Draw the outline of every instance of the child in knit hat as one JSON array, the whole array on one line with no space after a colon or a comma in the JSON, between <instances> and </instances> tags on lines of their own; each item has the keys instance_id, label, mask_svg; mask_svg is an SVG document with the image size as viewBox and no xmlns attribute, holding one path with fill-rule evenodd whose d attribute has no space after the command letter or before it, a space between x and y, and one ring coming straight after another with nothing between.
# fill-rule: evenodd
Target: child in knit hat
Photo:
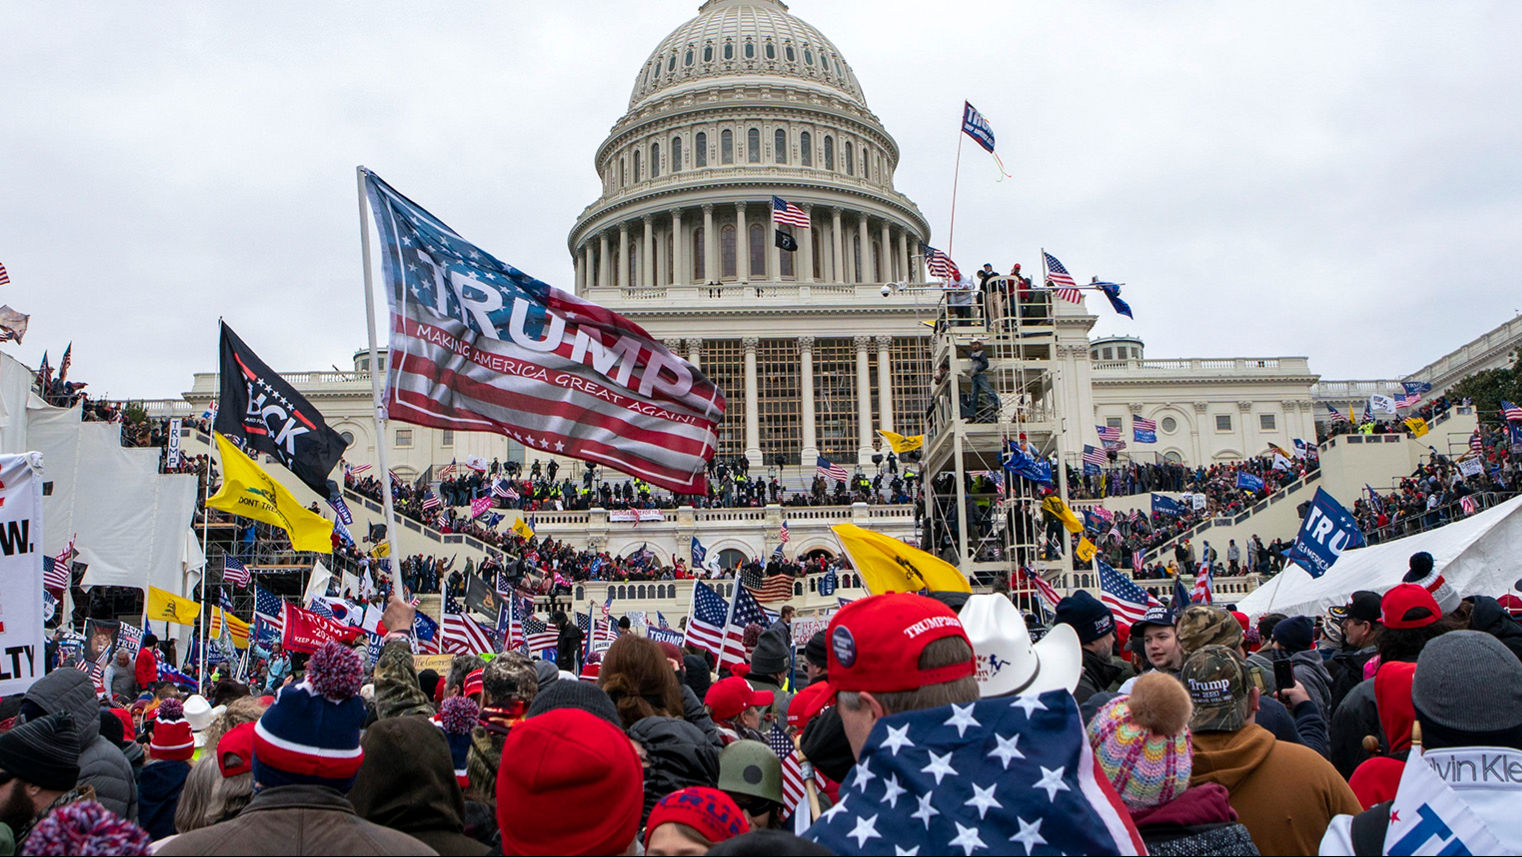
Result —
<instances>
[{"instance_id":1,"label":"child in knit hat","mask_svg":"<svg viewBox=\"0 0 1522 857\"><path fill-rule=\"evenodd\" d=\"M1188 725L1194 709L1188 692L1177 679L1165 673L1151 672L1138 677L1130 693L1108 701L1086 727L1097 764L1120 796L1152 854L1257 854L1249 834L1238 822L1224 786L1211 782L1189 789L1192 766L1191 736Z\"/></svg>"},{"instance_id":2,"label":"child in knit hat","mask_svg":"<svg viewBox=\"0 0 1522 857\"><path fill-rule=\"evenodd\" d=\"M190 760L195 750L193 730L184 715L183 703L177 698L163 700L157 710L148 751L149 762L145 764L139 777L139 822L154 840L172 836L176 831L174 820L181 794L190 771Z\"/></svg>"},{"instance_id":3,"label":"child in knit hat","mask_svg":"<svg viewBox=\"0 0 1522 857\"><path fill-rule=\"evenodd\" d=\"M705 853L716 844L747 832L750 824L735 802L724 792L708 787L689 787L668 794L657 803L647 822L644 842L646 853L651 856Z\"/></svg>"}]
</instances>

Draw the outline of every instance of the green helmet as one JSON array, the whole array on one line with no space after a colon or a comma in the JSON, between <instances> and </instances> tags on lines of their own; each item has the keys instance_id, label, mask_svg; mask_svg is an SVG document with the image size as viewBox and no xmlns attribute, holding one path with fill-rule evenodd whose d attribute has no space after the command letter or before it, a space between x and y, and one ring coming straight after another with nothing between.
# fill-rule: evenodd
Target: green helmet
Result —
<instances>
[{"instance_id":1,"label":"green helmet","mask_svg":"<svg viewBox=\"0 0 1522 857\"><path fill-rule=\"evenodd\" d=\"M753 740L739 740L724 748L720 756L719 789L732 795L744 795L768 800L779 804L783 803L781 766L779 758L765 743Z\"/></svg>"}]
</instances>

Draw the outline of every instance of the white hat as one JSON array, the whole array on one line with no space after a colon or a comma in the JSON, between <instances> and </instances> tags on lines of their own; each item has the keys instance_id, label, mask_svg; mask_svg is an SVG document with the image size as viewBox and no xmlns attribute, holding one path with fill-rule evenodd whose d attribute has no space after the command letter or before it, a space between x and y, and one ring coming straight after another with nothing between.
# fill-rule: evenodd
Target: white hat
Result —
<instances>
[{"instance_id":1,"label":"white hat","mask_svg":"<svg viewBox=\"0 0 1522 857\"><path fill-rule=\"evenodd\" d=\"M195 694L184 700L184 715L192 730L195 735L197 748L204 744L204 731L215 719L227 709L225 705L212 707L203 695Z\"/></svg>"},{"instance_id":2,"label":"white hat","mask_svg":"<svg viewBox=\"0 0 1522 857\"><path fill-rule=\"evenodd\" d=\"M1082 665L1082 649L1076 632L1070 625L1060 624L1053 627L1041 641L1033 644L1022 616L1006 596L993 594L971 595L960 612L960 619L975 651L977 668L976 675L982 697L1036 693L1059 689L1071 692L1078 686Z\"/></svg>"}]
</instances>

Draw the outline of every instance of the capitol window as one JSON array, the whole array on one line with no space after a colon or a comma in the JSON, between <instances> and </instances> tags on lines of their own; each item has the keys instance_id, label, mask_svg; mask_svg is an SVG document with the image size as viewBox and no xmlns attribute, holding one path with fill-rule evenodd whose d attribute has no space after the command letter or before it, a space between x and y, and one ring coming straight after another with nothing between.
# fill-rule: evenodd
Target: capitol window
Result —
<instances>
[{"instance_id":1,"label":"capitol window","mask_svg":"<svg viewBox=\"0 0 1522 857\"><path fill-rule=\"evenodd\" d=\"M803 53L805 64L812 66L814 62L813 53L811 49L805 46Z\"/></svg>"},{"instance_id":2,"label":"capitol window","mask_svg":"<svg viewBox=\"0 0 1522 857\"><path fill-rule=\"evenodd\" d=\"M704 46L703 56L703 60L705 63L713 61L713 46L710 44Z\"/></svg>"},{"instance_id":3,"label":"capitol window","mask_svg":"<svg viewBox=\"0 0 1522 857\"><path fill-rule=\"evenodd\" d=\"M803 166L813 166L811 134L806 131L800 133L800 146L801 162Z\"/></svg>"},{"instance_id":4,"label":"capitol window","mask_svg":"<svg viewBox=\"0 0 1522 857\"><path fill-rule=\"evenodd\" d=\"M785 56L788 62L796 62L796 55L794 49L791 45L785 46Z\"/></svg>"},{"instance_id":5,"label":"capitol window","mask_svg":"<svg viewBox=\"0 0 1522 857\"><path fill-rule=\"evenodd\" d=\"M1219 432L1228 432L1232 430L1232 420L1230 415L1226 414L1220 414L1215 417L1216 430Z\"/></svg>"},{"instance_id":6,"label":"capitol window","mask_svg":"<svg viewBox=\"0 0 1522 857\"><path fill-rule=\"evenodd\" d=\"M1265 431L1276 431L1276 415L1269 413L1259 414L1260 430Z\"/></svg>"},{"instance_id":7,"label":"capitol window","mask_svg":"<svg viewBox=\"0 0 1522 857\"><path fill-rule=\"evenodd\" d=\"M734 47L732 42L726 41L723 48L723 58L726 60L732 60L734 56Z\"/></svg>"},{"instance_id":8,"label":"capitol window","mask_svg":"<svg viewBox=\"0 0 1522 857\"><path fill-rule=\"evenodd\" d=\"M786 164L788 160L787 155L787 143L786 132L782 129L777 129L774 133L774 154L775 162L779 164Z\"/></svg>"},{"instance_id":9,"label":"capitol window","mask_svg":"<svg viewBox=\"0 0 1522 857\"><path fill-rule=\"evenodd\" d=\"M411 429L397 429L395 432L395 439L394 446L398 448L408 448L412 446L413 440L413 433Z\"/></svg>"},{"instance_id":10,"label":"capitol window","mask_svg":"<svg viewBox=\"0 0 1522 857\"><path fill-rule=\"evenodd\" d=\"M820 63L823 70L828 73L830 69L828 58L824 53L820 53Z\"/></svg>"},{"instance_id":11,"label":"capitol window","mask_svg":"<svg viewBox=\"0 0 1522 857\"><path fill-rule=\"evenodd\" d=\"M707 165L707 159L708 155L707 146L707 138L705 132L698 132L695 137L694 152L694 167L703 167Z\"/></svg>"},{"instance_id":12,"label":"capitol window","mask_svg":"<svg viewBox=\"0 0 1522 857\"><path fill-rule=\"evenodd\" d=\"M721 277L731 279L737 277L736 227L730 223L721 228L720 238L721 266Z\"/></svg>"},{"instance_id":13,"label":"capitol window","mask_svg":"<svg viewBox=\"0 0 1522 857\"><path fill-rule=\"evenodd\" d=\"M340 436L344 441L346 445L353 445L355 441L355 435L351 432L346 430L340 432Z\"/></svg>"},{"instance_id":14,"label":"capitol window","mask_svg":"<svg viewBox=\"0 0 1522 857\"><path fill-rule=\"evenodd\" d=\"M673 52L670 57L668 62L667 69L668 72L674 71L676 64L677 55Z\"/></svg>"},{"instance_id":15,"label":"capitol window","mask_svg":"<svg viewBox=\"0 0 1522 857\"><path fill-rule=\"evenodd\" d=\"M733 133L729 130L725 130L721 132L721 164L729 165L734 163L734 150Z\"/></svg>"},{"instance_id":16,"label":"capitol window","mask_svg":"<svg viewBox=\"0 0 1522 857\"><path fill-rule=\"evenodd\" d=\"M684 66L690 67L694 61L694 53L693 49L689 47L685 53L684 62Z\"/></svg>"},{"instance_id":17,"label":"capitol window","mask_svg":"<svg viewBox=\"0 0 1522 857\"><path fill-rule=\"evenodd\" d=\"M641 179L641 152L637 150L633 152L632 171L632 179L637 184Z\"/></svg>"},{"instance_id":18,"label":"capitol window","mask_svg":"<svg viewBox=\"0 0 1522 857\"><path fill-rule=\"evenodd\" d=\"M766 252L771 243L764 240L764 227L759 223L751 223L748 227L749 242L750 278L757 280L766 279Z\"/></svg>"},{"instance_id":19,"label":"capitol window","mask_svg":"<svg viewBox=\"0 0 1522 857\"><path fill-rule=\"evenodd\" d=\"M750 163L760 163L761 157L760 130L757 128L750 128L747 132L747 161Z\"/></svg>"},{"instance_id":20,"label":"capitol window","mask_svg":"<svg viewBox=\"0 0 1522 857\"><path fill-rule=\"evenodd\" d=\"M766 60L774 60L776 56L775 46L771 41L767 41L764 48Z\"/></svg>"},{"instance_id":21,"label":"capitol window","mask_svg":"<svg viewBox=\"0 0 1522 857\"><path fill-rule=\"evenodd\" d=\"M671 172L677 172L682 170L682 137L676 136L671 139Z\"/></svg>"},{"instance_id":22,"label":"capitol window","mask_svg":"<svg viewBox=\"0 0 1522 857\"><path fill-rule=\"evenodd\" d=\"M744 48L744 55L746 59L754 59L755 55L755 47L753 41L746 41Z\"/></svg>"},{"instance_id":23,"label":"capitol window","mask_svg":"<svg viewBox=\"0 0 1522 857\"><path fill-rule=\"evenodd\" d=\"M824 165L825 169L831 171L835 170L835 154L833 136L827 135L824 139Z\"/></svg>"},{"instance_id":24,"label":"capitol window","mask_svg":"<svg viewBox=\"0 0 1522 857\"><path fill-rule=\"evenodd\" d=\"M695 283L711 277L711 273L706 270L706 254L705 231L702 226L697 226L693 233L693 252L692 256L693 262L693 268L691 276Z\"/></svg>"},{"instance_id":25,"label":"capitol window","mask_svg":"<svg viewBox=\"0 0 1522 857\"><path fill-rule=\"evenodd\" d=\"M650 176L652 179L660 176L660 151L658 142L651 143L650 164Z\"/></svg>"},{"instance_id":26,"label":"capitol window","mask_svg":"<svg viewBox=\"0 0 1522 857\"><path fill-rule=\"evenodd\" d=\"M1172 417L1165 417L1161 422L1161 426L1164 432L1170 434L1177 430L1177 421Z\"/></svg>"},{"instance_id":27,"label":"capitol window","mask_svg":"<svg viewBox=\"0 0 1522 857\"><path fill-rule=\"evenodd\" d=\"M845 160L845 172L849 175L855 175L854 147L847 143L843 145ZM636 180L638 180L637 174L638 170L636 165Z\"/></svg>"},{"instance_id":28,"label":"capitol window","mask_svg":"<svg viewBox=\"0 0 1522 857\"><path fill-rule=\"evenodd\" d=\"M453 430L445 429L441 431L440 445L443 447L452 447L454 444L454 434Z\"/></svg>"}]
</instances>

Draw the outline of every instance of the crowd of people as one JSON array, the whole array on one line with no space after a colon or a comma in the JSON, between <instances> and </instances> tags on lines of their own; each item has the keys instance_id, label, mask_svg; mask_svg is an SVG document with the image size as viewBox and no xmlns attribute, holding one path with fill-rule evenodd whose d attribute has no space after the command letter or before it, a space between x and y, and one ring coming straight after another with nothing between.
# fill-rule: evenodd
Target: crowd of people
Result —
<instances>
[{"instance_id":1,"label":"crowd of people","mask_svg":"<svg viewBox=\"0 0 1522 857\"><path fill-rule=\"evenodd\" d=\"M1399 482L1393 490L1381 492L1371 486L1353 505L1352 511L1368 541L1372 544L1417 533L1467 516L1496 500L1516 494L1522 487L1522 459L1512 453L1506 425L1488 426L1482 424L1472 436L1470 449L1461 461L1431 448L1428 461ZM1462 468L1467 462L1471 471L1466 474ZM1468 497L1472 505L1467 508L1464 499Z\"/></svg>"},{"instance_id":2,"label":"crowd of people","mask_svg":"<svg viewBox=\"0 0 1522 857\"><path fill-rule=\"evenodd\" d=\"M1445 393L1406 411L1405 416L1376 417L1367 411L1361 415L1349 413L1345 418L1340 412L1324 423L1317 423L1317 442L1321 443L1339 435L1404 433L1411 436L1415 433L1405 420L1412 417L1419 418L1430 424L1436 419L1446 414L1455 406L1462 403L1450 399ZM1462 404L1470 404L1465 399Z\"/></svg>"},{"instance_id":3,"label":"crowd of people","mask_svg":"<svg viewBox=\"0 0 1522 857\"><path fill-rule=\"evenodd\" d=\"M1090 593L1078 591L1057 602L1050 627L1023 617L1005 593L881 594L836 609L826 629L796 640L792 610L746 628L741 653L718 662L709 647L662 642L622 629L600 657L584 657L580 630L560 612L550 618L556 650L537 660L517 651L453 655L446 671L416 668L413 607L398 597L385 603L379 652L371 659L336 641L296 655L274 651L266 681L246 684L225 676L182 687L156 680L157 641L147 634L134 662L120 653L99 694L84 671L58 668L0 703L0 813L17 854L766 854L999 853L1007 843L1074 853L1260 854L1448 853L1518 853L1522 839L1507 780L1476 772L1522 770L1522 625L1492 593L1460 593L1418 552L1400 583L1383 592L1359 591L1320 615L1247 615L1210 604L1159 606L1127 625Z\"/></svg>"}]
</instances>

